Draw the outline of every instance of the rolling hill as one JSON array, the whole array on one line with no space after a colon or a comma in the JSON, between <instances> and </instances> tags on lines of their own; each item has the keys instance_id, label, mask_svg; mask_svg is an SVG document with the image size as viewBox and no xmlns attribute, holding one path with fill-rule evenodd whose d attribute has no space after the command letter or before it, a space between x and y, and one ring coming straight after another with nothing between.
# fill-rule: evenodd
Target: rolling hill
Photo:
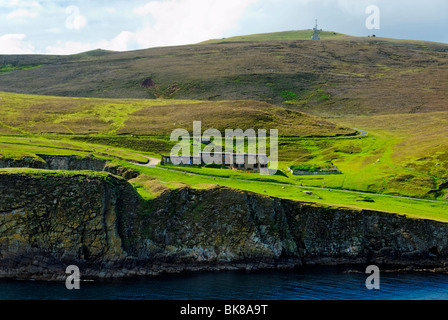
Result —
<instances>
[{"instance_id":1,"label":"rolling hill","mask_svg":"<svg viewBox=\"0 0 448 320\"><path fill-rule=\"evenodd\" d=\"M201 101L185 100L111 99L58 97L20 94L0 92L0 134L19 135L49 134L79 134L136 135L169 136L174 129L183 128L192 133L193 121L201 121L203 130L214 128L224 133L226 129L267 129L278 129L281 136L317 136L326 137L355 134L356 130L334 124L314 116L290 110L263 102L253 101Z\"/></svg>"},{"instance_id":2,"label":"rolling hill","mask_svg":"<svg viewBox=\"0 0 448 320\"><path fill-rule=\"evenodd\" d=\"M29 55L0 55L0 90L19 93L77 97L153 99L157 98L205 100L209 101L228 100L253 100L266 102L323 117L340 117L370 115L446 111L448 79L448 44L375 38L364 38L337 36L323 41L299 40L289 40L286 33L281 33L286 40L279 40L279 34L246 36L242 37L253 41L235 41L149 49L126 52L114 52L98 50L76 55L64 56Z\"/></svg>"}]
</instances>

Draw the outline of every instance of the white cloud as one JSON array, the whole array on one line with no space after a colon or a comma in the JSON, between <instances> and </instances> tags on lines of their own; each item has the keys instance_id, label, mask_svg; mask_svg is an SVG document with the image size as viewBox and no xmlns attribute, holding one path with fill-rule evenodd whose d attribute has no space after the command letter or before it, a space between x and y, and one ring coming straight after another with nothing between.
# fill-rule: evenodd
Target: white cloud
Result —
<instances>
[{"instance_id":1,"label":"white cloud","mask_svg":"<svg viewBox=\"0 0 448 320\"><path fill-rule=\"evenodd\" d=\"M59 41L54 45L46 47L46 54L71 54L83 52L100 48L108 50L121 51L129 50L133 47L144 48L159 46L190 44L213 38L222 37L224 33L237 26L238 21L243 15L246 8L257 0L168 0L164 1L160 0L150 2L143 6L135 9L133 13L145 20L143 28L134 32L126 31L121 32L111 40L103 40L89 43L72 41ZM79 9L75 8L67 9L73 18L80 15Z\"/></svg>"},{"instance_id":2,"label":"white cloud","mask_svg":"<svg viewBox=\"0 0 448 320\"><path fill-rule=\"evenodd\" d=\"M112 7L105 7L107 8L103 8L103 11L109 14L113 14L117 13L117 9L116 9Z\"/></svg>"},{"instance_id":3,"label":"white cloud","mask_svg":"<svg viewBox=\"0 0 448 320\"><path fill-rule=\"evenodd\" d=\"M46 47L46 54L66 55L79 53L97 49L111 50L116 51L124 51L128 50L128 44L132 42L134 38L133 34L129 32L126 31L122 32L110 41L104 40L92 43L79 42L73 41L68 41L64 42L60 41L57 42L56 46L50 46Z\"/></svg>"},{"instance_id":4,"label":"white cloud","mask_svg":"<svg viewBox=\"0 0 448 320\"><path fill-rule=\"evenodd\" d=\"M371 0L360 0L356 1L348 0L338 0L336 5L342 12L355 16L364 16L365 12L365 9L370 5L374 5L375 3ZM334 4L334 3L330 1L329 4Z\"/></svg>"},{"instance_id":5,"label":"white cloud","mask_svg":"<svg viewBox=\"0 0 448 320\"><path fill-rule=\"evenodd\" d=\"M143 6L135 9L133 13L148 19L145 24L144 28L134 33L134 40L142 47L147 47L188 44L198 42L212 38L222 37L224 33L236 27L239 20L243 15L248 6L259 0L174 0L160 1L151 1Z\"/></svg>"},{"instance_id":6,"label":"white cloud","mask_svg":"<svg viewBox=\"0 0 448 320\"><path fill-rule=\"evenodd\" d=\"M6 7L10 8L11 7L15 7L19 5L20 3L20 1L18 0L0 0L0 7Z\"/></svg>"},{"instance_id":7,"label":"white cloud","mask_svg":"<svg viewBox=\"0 0 448 320\"><path fill-rule=\"evenodd\" d=\"M100 48L94 44L71 41L69 41L63 42L58 40L55 46L47 46L46 49L46 54L63 55L74 54L88 51Z\"/></svg>"},{"instance_id":8,"label":"white cloud","mask_svg":"<svg viewBox=\"0 0 448 320\"><path fill-rule=\"evenodd\" d=\"M47 28L49 29L45 29L45 33L56 34L60 34L64 31L60 28Z\"/></svg>"},{"instance_id":9,"label":"white cloud","mask_svg":"<svg viewBox=\"0 0 448 320\"><path fill-rule=\"evenodd\" d=\"M24 34L6 34L1 36L0 37L0 54L33 54L35 49L31 44L25 41L26 35Z\"/></svg>"},{"instance_id":10,"label":"white cloud","mask_svg":"<svg viewBox=\"0 0 448 320\"><path fill-rule=\"evenodd\" d=\"M7 17L8 19L23 18L34 18L38 16L38 13L35 11L30 11L22 9L18 9L8 14Z\"/></svg>"},{"instance_id":11,"label":"white cloud","mask_svg":"<svg viewBox=\"0 0 448 320\"><path fill-rule=\"evenodd\" d=\"M31 0L0 0L0 7L5 7L9 8L20 7L39 8L41 8L42 7L38 1L34 0L30 1Z\"/></svg>"},{"instance_id":12,"label":"white cloud","mask_svg":"<svg viewBox=\"0 0 448 320\"><path fill-rule=\"evenodd\" d=\"M103 47L101 48L105 49L117 51L125 51L129 49L129 44L135 41L135 37L133 33L127 31L123 31L111 41L109 42Z\"/></svg>"}]
</instances>

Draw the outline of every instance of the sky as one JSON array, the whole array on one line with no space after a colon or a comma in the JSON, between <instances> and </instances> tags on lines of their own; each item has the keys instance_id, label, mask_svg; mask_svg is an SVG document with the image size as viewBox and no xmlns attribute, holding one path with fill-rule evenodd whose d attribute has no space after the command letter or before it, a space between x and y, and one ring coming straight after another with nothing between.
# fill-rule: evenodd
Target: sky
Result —
<instances>
[{"instance_id":1,"label":"sky","mask_svg":"<svg viewBox=\"0 0 448 320\"><path fill-rule=\"evenodd\" d=\"M376 35L377 36L402 39L423 40L448 43L448 0L266 0L7 0L0 0L0 54L73 54L101 48L108 50L122 51L197 43L205 40L240 35L295 30L312 29L317 18L320 29L358 36Z\"/></svg>"}]
</instances>

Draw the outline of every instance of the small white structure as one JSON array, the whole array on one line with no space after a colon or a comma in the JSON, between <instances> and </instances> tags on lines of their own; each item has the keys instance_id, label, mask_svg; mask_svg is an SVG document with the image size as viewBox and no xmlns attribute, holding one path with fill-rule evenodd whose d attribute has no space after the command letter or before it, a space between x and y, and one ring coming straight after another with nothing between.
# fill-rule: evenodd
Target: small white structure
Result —
<instances>
[{"instance_id":1,"label":"small white structure","mask_svg":"<svg viewBox=\"0 0 448 320\"><path fill-rule=\"evenodd\" d=\"M320 40L320 31L322 31L318 29L317 18L316 21L315 19L316 23L316 24L313 30L313 36L310 38L313 40Z\"/></svg>"}]
</instances>

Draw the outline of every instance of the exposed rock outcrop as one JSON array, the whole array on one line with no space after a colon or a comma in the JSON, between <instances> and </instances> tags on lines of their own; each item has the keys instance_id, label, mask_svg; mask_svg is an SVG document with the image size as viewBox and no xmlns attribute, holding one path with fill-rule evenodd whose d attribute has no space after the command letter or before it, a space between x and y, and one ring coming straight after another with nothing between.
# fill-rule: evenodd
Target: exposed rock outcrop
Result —
<instances>
[{"instance_id":1,"label":"exposed rock outcrop","mask_svg":"<svg viewBox=\"0 0 448 320\"><path fill-rule=\"evenodd\" d=\"M264 267L292 267L300 265L311 265L372 264L424 267L444 267L448 258L448 224L427 220L412 219L388 213L332 207L324 207L312 204L264 196L221 187L207 190L193 190L187 188L164 193L152 203L150 214L136 216L128 215L122 220L122 231L125 250L140 259L152 258L154 262L169 261L177 266L183 263L199 262L216 264L223 266L234 263L245 265L249 268Z\"/></svg>"},{"instance_id":2,"label":"exposed rock outcrop","mask_svg":"<svg viewBox=\"0 0 448 320\"><path fill-rule=\"evenodd\" d=\"M39 158L31 157L26 157L19 159L10 159L0 158L0 168L33 168L51 170L69 170L73 171L78 170L82 170L103 171L106 165L106 161L101 159L87 157L71 156L45 155L40 155Z\"/></svg>"},{"instance_id":3,"label":"exposed rock outcrop","mask_svg":"<svg viewBox=\"0 0 448 320\"><path fill-rule=\"evenodd\" d=\"M69 265L77 265L84 277L109 278L158 274L164 271L243 269L274 268L290 268L306 265L364 265L371 264L421 268L445 268L448 260L448 224L433 221L412 219L387 213L328 207L269 197L222 187L200 190L186 188L166 191L154 200L144 201L127 181L107 173L86 172L82 174L52 171L38 171L25 173L0 172L0 277L55 280L66 279L65 268Z\"/></svg>"},{"instance_id":4,"label":"exposed rock outcrop","mask_svg":"<svg viewBox=\"0 0 448 320\"><path fill-rule=\"evenodd\" d=\"M117 233L117 214L125 210L129 212L135 207L138 200L132 187L123 180L104 173L69 174L65 173L40 171L42 172L22 174L4 173L0 174L0 253L0 276L27 278L50 279L59 277L58 272L64 271L67 265L76 264L80 267L89 266L98 267L103 266L107 269L118 261L122 261L126 256L121 245L121 240Z\"/></svg>"},{"instance_id":5,"label":"exposed rock outcrop","mask_svg":"<svg viewBox=\"0 0 448 320\"><path fill-rule=\"evenodd\" d=\"M50 170L79 171L88 170L86 171L108 172L124 178L128 180L132 179L138 176L139 173L129 168L109 163L105 160L91 157L69 156L51 155L40 155L38 158L34 157L26 157L19 159L14 159L0 158L0 168L29 168Z\"/></svg>"}]
</instances>

